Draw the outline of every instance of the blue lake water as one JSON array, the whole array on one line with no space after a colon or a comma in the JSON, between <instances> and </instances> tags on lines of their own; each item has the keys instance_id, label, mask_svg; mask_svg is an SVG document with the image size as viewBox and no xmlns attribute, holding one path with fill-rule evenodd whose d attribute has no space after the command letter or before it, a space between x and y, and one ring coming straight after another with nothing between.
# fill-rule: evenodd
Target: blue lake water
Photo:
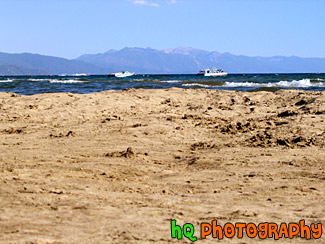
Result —
<instances>
[{"instance_id":1,"label":"blue lake water","mask_svg":"<svg viewBox=\"0 0 325 244\"><path fill-rule=\"evenodd\" d=\"M0 92L12 92L17 94L26 95L45 93L67 92L76 93L90 93L108 90L120 90L132 88L155 89L165 89L173 87L186 88L216 89L221 90L255 91L260 90L274 91L281 89L321 90L325 90L325 73L308 73L304 74L229 74L224 77L208 77L193 75L136 75L131 77L123 78L110 77L103 75L80 76L76 75L60 76L0 76Z\"/></svg>"}]
</instances>

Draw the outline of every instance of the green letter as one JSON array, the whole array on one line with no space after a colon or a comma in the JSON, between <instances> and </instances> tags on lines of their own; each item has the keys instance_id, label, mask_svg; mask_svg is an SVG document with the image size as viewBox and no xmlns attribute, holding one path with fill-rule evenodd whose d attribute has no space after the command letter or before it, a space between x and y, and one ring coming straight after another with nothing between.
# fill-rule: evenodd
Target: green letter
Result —
<instances>
[{"instance_id":1,"label":"green letter","mask_svg":"<svg viewBox=\"0 0 325 244\"><path fill-rule=\"evenodd\" d=\"M171 220L171 236L172 238L176 238L176 230L177 232L177 239L180 240L182 239L182 230L180 226L176 225L176 220Z\"/></svg>"},{"instance_id":2,"label":"green letter","mask_svg":"<svg viewBox=\"0 0 325 244\"><path fill-rule=\"evenodd\" d=\"M197 238L193 236L194 232L194 228L192 224L188 223L184 225L183 228L183 232L185 237L186 237L193 242L194 242L198 239ZM189 232L188 230L189 228Z\"/></svg>"}]
</instances>

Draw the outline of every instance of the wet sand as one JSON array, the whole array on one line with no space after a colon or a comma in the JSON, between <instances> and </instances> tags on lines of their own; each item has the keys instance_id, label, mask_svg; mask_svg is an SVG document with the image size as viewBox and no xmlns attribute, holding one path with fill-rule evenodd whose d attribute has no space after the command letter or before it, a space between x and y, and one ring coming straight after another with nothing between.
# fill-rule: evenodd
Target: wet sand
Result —
<instances>
[{"instance_id":1,"label":"wet sand","mask_svg":"<svg viewBox=\"0 0 325 244\"><path fill-rule=\"evenodd\" d=\"M295 90L271 92L240 92L175 88L166 90L142 90L108 91L91 94L76 94L64 93L21 96L10 93L0 93L0 243L189 243L188 239L179 241L170 238L170 219L176 219L178 224L193 223L196 228L195 234L199 237L199 223L216 219L220 224L240 222L254 223L267 222L297 222L303 218L308 223L322 223L324 232L325 212L325 93L300 91ZM221 243L255 243L261 240L245 238L224 239ZM281 239L278 243L306 243L305 239L295 238L293 240ZM219 241L209 237L195 243L215 243ZM307 241L313 243L325 243L325 237L320 239ZM276 242L269 239L262 243Z\"/></svg>"}]
</instances>

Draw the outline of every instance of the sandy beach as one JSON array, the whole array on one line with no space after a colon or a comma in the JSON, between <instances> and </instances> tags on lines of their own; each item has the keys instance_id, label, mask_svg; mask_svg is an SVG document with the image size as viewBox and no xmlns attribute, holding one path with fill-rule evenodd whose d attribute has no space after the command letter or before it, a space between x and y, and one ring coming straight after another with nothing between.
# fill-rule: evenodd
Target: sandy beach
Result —
<instances>
[{"instance_id":1,"label":"sandy beach","mask_svg":"<svg viewBox=\"0 0 325 244\"><path fill-rule=\"evenodd\" d=\"M199 237L199 223L217 220L220 224L241 222L250 223L272 222L279 223L298 222L304 218L306 224L317 223L325 224L325 95L323 91L280 90L276 92L247 92L173 88L166 90L154 90L134 89L86 94L58 93L23 96L10 93L0 93L0 243L38 244L51 243L191 243L188 239L178 240L171 238L170 221L175 219L179 225L192 222ZM225 239L221 243L251 243L260 242L259 238ZM305 239L297 237L293 239L281 239L278 243L306 243ZM218 243L211 236L195 243ZM313 243L325 243L324 233L320 239L307 241ZM262 243L274 243L271 238Z\"/></svg>"}]
</instances>

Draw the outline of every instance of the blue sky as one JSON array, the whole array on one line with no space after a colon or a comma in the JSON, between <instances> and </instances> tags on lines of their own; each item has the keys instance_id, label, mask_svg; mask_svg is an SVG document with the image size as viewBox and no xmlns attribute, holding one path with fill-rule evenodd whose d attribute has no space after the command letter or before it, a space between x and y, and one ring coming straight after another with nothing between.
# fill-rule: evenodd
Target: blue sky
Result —
<instances>
[{"instance_id":1,"label":"blue sky","mask_svg":"<svg viewBox=\"0 0 325 244\"><path fill-rule=\"evenodd\" d=\"M149 47L157 49L175 48L180 46L252 56L273 56L278 55L308 57L325 57L325 0L0 0L0 52L18 53L27 52L71 58L75 58L82 54L104 52L110 49L120 49L124 47Z\"/></svg>"}]
</instances>

